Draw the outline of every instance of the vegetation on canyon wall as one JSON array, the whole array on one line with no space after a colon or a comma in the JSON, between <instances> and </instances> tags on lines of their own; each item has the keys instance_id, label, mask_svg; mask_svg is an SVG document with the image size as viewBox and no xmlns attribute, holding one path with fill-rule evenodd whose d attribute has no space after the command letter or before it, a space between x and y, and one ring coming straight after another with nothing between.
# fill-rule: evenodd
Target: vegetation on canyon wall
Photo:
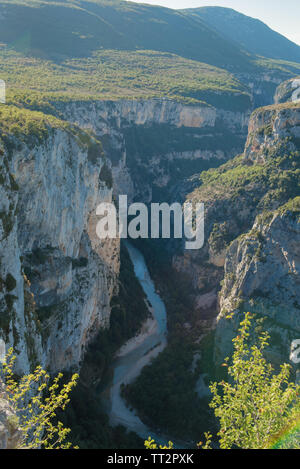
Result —
<instances>
[{"instance_id":1,"label":"vegetation on canyon wall","mask_svg":"<svg viewBox=\"0 0 300 469\"><path fill-rule=\"evenodd\" d=\"M299 149L291 150L289 139L285 142L278 142L278 145L274 144L270 150L273 155L266 159L265 164L248 161L243 156L239 156L217 169L210 170L201 174L199 180L199 188L194 191L192 198L201 197L203 196L206 200L214 197L218 199L222 197L233 200L239 197L246 198L248 194L254 194L257 190L257 198L253 197L253 204L258 206L261 210L266 210L286 202L290 199L297 196L299 192L300 174L300 168Z\"/></svg>"},{"instance_id":2,"label":"vegetation on canyon wall","mask_svg":"<svg viewBox=\"0 0 300 469\"><path fill-rule=\"evenodd\" d=\"M23 142L32 148L38 145L48 137L52 133L58 130L65 131L75 136L79 146L88 149L88 156L89 160L95 162L95 158L104 157L102 146L99 140L97 140L91 131L85 131L67 122L52 115L50 111L45 108L46 105L44 101L41 108L43 112L37 111L19 105L1 105L0 112L0 143L1 141L10 153L14 149L20 149Z\"/></svg>"},{"instance_id":3,"label":"vegetation on canyon wall","mask_svg":"<svg viewBox=\"0 0 300 469\"><path fill-rule=\"evenodd\" d=\"M13 137L17 137L22 141L30 141L36 143L46 138L50 131L50 129L69 129L72 127L65 122L61 121L53 116L44 114L40 112L36 112L13 106L1 105L0 112L0 137L6 142Z\"/></svg>"}]
</instances>

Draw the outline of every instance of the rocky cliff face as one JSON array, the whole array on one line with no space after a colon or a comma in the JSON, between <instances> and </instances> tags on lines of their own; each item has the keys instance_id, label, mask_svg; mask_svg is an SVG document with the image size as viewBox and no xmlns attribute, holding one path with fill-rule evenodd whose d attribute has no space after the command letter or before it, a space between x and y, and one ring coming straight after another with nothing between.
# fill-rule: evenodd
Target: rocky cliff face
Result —
<instances>
[{"instance_id":1,"label":"rocky cliff face","mask_svg":"<svg viewBox=\"0 0 300 469\"><path fill-rule=\"evenodd\" d=\"M242 149L245 140L250 112L250 102L243 104L239 110L233 111L207 106L186 105L165 99L154 99L143 101L115 101L77 102L65 104L54 104L63 117L85 129L92 129L101 140L107 155L112 164L115 192L126 194L132 199L150 201L160 189L172 186L182 177L189 176L200 170L216 165L228 159Z\"/></svg>"},{"instance_id":2,"label":"rocky cliff face","mask_svg":"<svg viewBox=\"0 0 300 469\"><path fill-rule=\"evenodd\" d=\"M277 105L260 109L253 113L249 126L249 131L244 154L246 162L250 162L256 164L263 164L272 161L278 152L280 157L280 151L288 151L293 154L299 147L300 130L299 126L300 118L300 110L297 103Z\"/></svg>"},{"instance_id":3,"label":"rocky cliff face","mask_svg":"<svg viewBox=\"0 0 300 469\"><path fill-rule=\"evenodd\" d=\"M289 102L300 102L300 78L298 77L288 80L283 82L277 89L275 95L275 103L280 104L280 103Z\"/></svg>"},{"instance_id":4,"label":"rocky cliff face","mask_svg":"<svg viewBox=\"0 0 300 469\"><path fill-rule=\"evenodd\" d=\"M36 329L35 324L28 315L26 318L24 307L24 283L22 273L20 257L21 255L17 237L17 222L16 209L18 198L18 187L9 171L8 155L3 146L1 149L0 178L0 210L1 215L0 222L1 255L0 262L0 310L1 340L8 344L13 345L18 341L18 369L28 370L28 356L25 335L27 330L33 331L35 338Z\"/></svg>"},{"instance_id":5,"label":"rocky cliff face","mask_svg":"<svg viewBox=\"0 0 300 469\"><path fill-rule=\"evenodd\" d=\"M1 335L6 344L13 346L18 355L18 369L23 372L36 363L41 363L52 371L78 366L88 343L101 327L107 327L110 313L110 300L117 287L117 279L119 268L119 244L117 240L100 241L96 234L96 207L102 201L112 202L112 190L101 177L105 161L99 144L82 132L47 127L47 136L41 141L25 142L15 137L10 138L11 150L4 150L1 187L1 223L1 320L5 322L1 328Z\"/></svg>"},{"instance_id":6,"label":"rocky cliff face","mask_svg":"<svg viewBox=\"0 0 300 469\"><path fill-rule=\"evenodd\" d=\"M251 92L254 105L254 109L255 108L268 105L274 102L274 96L276 93L279 85L291 75L287 72L283 72L279 69L272 71L268 71L266 68L265 73L257 74L251 74L243 73L237 75L239 80L247 85Z\"/></svg>"},{"instance_id":7,"label":"rocky cliff face","mask_svg":"<svg viewBox=\"0 0 300 469\"><path fill-rule=\"evenodd\" d=\"M270 334L271 356L272 361L278 364L289 361L292 341L300 338L300 308L299 301L300 273L300 197L276 212L267 213L257 218L251 231L234 241L229 248L226 255L224 283L220 295L220 313L218 320L215 357L219 363L231 349L231 341L236 331L240 311L250 311L260 318L266 318L264 326ZM237 313L233 319L226 319L226 313Z\"/></svg>"},{"instance_id":8,"label":"rocky cliff face","mask_svg":"<svg viewBox=\"0 0 300 469\"><path fill-rule=\"evenodd\" d=\"M300 314L297 298L299 287L299 245L300 145L300 104L287 103L256 110L250 119L248 138L244 153L218 169L207 171L191 182L195 186L198 179L198 187L186 198L191 201L204 202L206 209L205 223L206 243L202 251L177 253L173 259L174 268L189 275L194 286L195 306L199 320L209 320L211 329L216 327L215 357L218 364L228 353L242 312L248 310L256 313L258 317L266 317L267 328L271 333L273 361L278 362L289 359L291 341L300 336L299 324ZM234 312L231 321L225 318Z\"/></svg>"},{"instance_id":9,"label":"rocky cliff face","mask_svg":"<svg viewBox=\"0 0 300 469\"><path fill-rule=\"evenodd\" d=\"M290 202L273 211L263 210L263 205L258 206L256 210L257 216L251 230L233 241L226 252L224 284L219 297L220 314L217 321L216 358L218 362L231 350L231 340L236 331L239 314L229 321L224 317L230 312L250 311L261 317L266 318L265 324L271 336L271 357L274 362L281 363L289 360L292 341L300 338L300 314L298 296L300 278L299 261L300 198L296 197L299 193L299 189L300 109L298 104L290 103L259 110L254 113L249 125L249 134L244 155L245 161L254 165L270 166L277 162L277 172L283 177L293 174L284 192L273 190L269 196L268 206L275 208L285 200ZM266 180L267 185L273 182Z\"/></svg>"}]
</instances>

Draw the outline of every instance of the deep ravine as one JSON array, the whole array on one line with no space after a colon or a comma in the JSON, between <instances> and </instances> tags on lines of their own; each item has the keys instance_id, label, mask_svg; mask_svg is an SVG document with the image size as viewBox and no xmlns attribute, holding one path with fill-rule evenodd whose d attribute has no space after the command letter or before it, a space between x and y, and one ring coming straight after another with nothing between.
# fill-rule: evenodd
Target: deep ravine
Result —
<instances>
[{"instance_id":1,"label":"deep ravine","mask_svg":"<svg viewBox=\"0 0 300 469\"><path fill-rule=\"evenodd\" d=\"M170 436L153 430L145 425L140 419L135 410L127 407L125 402L121 396L121 388L122 384L128 384L134 380L140 373L143 368L164 349L167 343L167 318L165 305L156 291L143 256L140 251L127 242L126 246L134 267L135 273L146 295L152 314L152 318L147 321L139 335L134 338L129 340L120 350L113 364L113 378L109 390L109 411L110 423L112 426L123 425L127 430L136 432L141 438L147 439L150 435L158 444L164 444L171 440L174 444L176 448L188 448L188 443L176 440Z\"/></svg>"},{"instance_id":2,"label":"deep ravine","mask_svg":"<svg viewBox=\"0 0 300 469\"><path fill-rule=\"evenodd\" d=\"M133 264L135 273L146 295L153 317L147 321L139 336L129 340L122 348L117 356L113 365L113 380L110 386L109 394L110 398L109 414L111 426L115 426L119 424L125 426L128 430L133 431L143 438L148 438L150 435L158 441L163 441L163 436L156 435L142 422L133 409L129 409L121 396L121 385L130 383L139 375L143 367L149 363L153 357L157 356L165 347L167 343L166 333L167 327L166 309L164 303L156 292L154 284L149 274L143 255L134 247L128 242L126 246Z\"/></svg>"},{"instance_id":3,"label":"deep ravine","mask_svg":"<svg viewBox=\"0 0 300 469\"><path fill-rule=\"evenodd\" d=\"M180 449L193 447L193 443L175 439L170 435L152 429L143 423L137 414L134 409L127 407L125 402L121 396L121 388L122 384L128 384L134 380L141 372L144 366L150 363L150 361L161 353L167 344L167 315L164 303L156 291L154 284L150 276L144 257L139 250L127 241L126 245L129 255L133 264L135 273L146 295L150 308L153 317L147 321L139 335L129 340L120 350L113 364L113 378L109 390L109 411L110 423L112 426L123 425L128 431L132 431L138 434L141 438L146 439L150 436L159 444L165 444L172 440L175 448Z\"/></svg>"}]
</instances>

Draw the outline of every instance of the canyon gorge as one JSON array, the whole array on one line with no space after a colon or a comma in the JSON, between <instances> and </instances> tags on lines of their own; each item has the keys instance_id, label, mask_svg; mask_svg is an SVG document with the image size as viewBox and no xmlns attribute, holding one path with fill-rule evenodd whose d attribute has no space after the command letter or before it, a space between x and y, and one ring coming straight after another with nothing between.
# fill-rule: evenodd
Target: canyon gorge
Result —
<instances>
[{"instance_id":1,"label":"canyon gorge","mask_svg":"<svg viewBox=\"0 0 300 469\"><path fill-rule=\"evenodd\" d=\"M201 22L203 34L223 45L224 62L219 50L211 59L193 47L188 52L174 41L172 46L160 48L143 44L140 52L129 40L124 50L113 42L99 46L100 56L76 54L68 49L68 28L60 32L65 40L63 52L53 41L37 47L35 15L28 15L27 22L32 34L30 52L6 46L13 41L6 25L0 36L1 72L9 86L6 103L0 105L0 350L13 347L16 357L16 374L22 375L41 365L52 373L80 371L103 405L113 427L121 424L143 437L150 428L155 435L175 436L181 446L184 435L171 424L157 420L138 404L134 411L139 375L146 364L154 368L157 358L179 353L182 344L184 367L190 374L193 396L204 407L209 396L208 382L221 374L221 365L232 350L232 342L244 313L250 311L270 336L269 358L276 368L284 362L292 364L294 381L299 378L299 368L290 358L292 342L300 338L300 224L300 107L298 92L300 63L292 46L288 63L280 57L265 58L237 48ZM200 251L185 250L182 240L137 240L128 245L119 239L100 240L96 233L96 207L103 202L117 204L118 196L125 194L130 202L205 203L205 245ZM1 415L11 410L3 404L0 393L0 446L12 446L16 434L3 433ZM11 4L5 4L0 7L0 23L14 24L15 18ZM183 25L192 24L198 30L200 20L187 11L180 16ZM163 76L151 78L157 60L167 64ZM168 84L168 73L172 66L182 67L181 72ZM45 1L41 17L49 7L56 19L58 5L50 7ZM106 22L110 7L99 2ZM194 422L186 435L190 442L195 434ZM98 59L105 69L103 73L94 67ZM131 68L132 60L136 64L137 83ZM134 366L137 359L142 363L137 373ZM15 78L24 72L21 85ZM26 13L28 5L16 5ZM124 28L121 40L125 41L127 32ZM93 6L86 9L93 16ZM73 11L75 20L81 12ZM88 84L88 74L95 80ZM194 37L191 25L187 30Z\"/></svg>"}]
</instances>

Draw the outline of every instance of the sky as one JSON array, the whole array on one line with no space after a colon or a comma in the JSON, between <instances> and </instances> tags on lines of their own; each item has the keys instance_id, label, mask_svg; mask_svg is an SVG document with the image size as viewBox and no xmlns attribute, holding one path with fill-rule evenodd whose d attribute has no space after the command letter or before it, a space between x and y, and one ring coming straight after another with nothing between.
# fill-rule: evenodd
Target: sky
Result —
<instances>
[{"instance_id":1,"label":"sky","mask_svg":"<svg viewBox=\"0 0 300 469\"><path fill-rule=\"evenodd\" d=\"M273 29L300 45L300 0L219 0L221 1L192 0L130 0L139 3L146 3L154 5L159 5L174 9L193 8L204 6L219 6L232 8L249 16L260 19Z\"/></svg>"}]
</instances>

